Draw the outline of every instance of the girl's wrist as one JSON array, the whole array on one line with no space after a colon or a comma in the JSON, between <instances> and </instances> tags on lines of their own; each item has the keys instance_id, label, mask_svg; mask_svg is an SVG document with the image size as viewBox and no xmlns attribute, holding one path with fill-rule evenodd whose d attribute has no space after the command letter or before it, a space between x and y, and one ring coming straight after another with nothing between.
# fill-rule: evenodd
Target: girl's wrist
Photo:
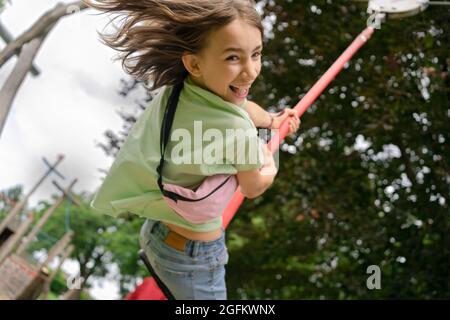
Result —
<instances>
[{"instance_id":1,"label":"girl's wrist","mask_svg":"<svg viewBox=\"0 0 450 320\"><path fill-rule=\"evenodd\" d=\"M274 120L275 118L280 116L284 114L285 111L283 110L277 113L273 113L267 112L270 118L270 124L266 127L264 128L271 129L276 129L278 128L273 128Z\"/></svg>"},{"instance_id":2,"label":"girl's wrist","mask_svg":"<svg viewBox=\"0 0 450 320\"><path fill-rule=\"evenodd\" d=\"M276 115L268 112L267 113L269 117L270 118L268 122L270 123L264 128L268 129L272 129L273 124L274 120L274 119Z\"/></svg>"}]
</instances>

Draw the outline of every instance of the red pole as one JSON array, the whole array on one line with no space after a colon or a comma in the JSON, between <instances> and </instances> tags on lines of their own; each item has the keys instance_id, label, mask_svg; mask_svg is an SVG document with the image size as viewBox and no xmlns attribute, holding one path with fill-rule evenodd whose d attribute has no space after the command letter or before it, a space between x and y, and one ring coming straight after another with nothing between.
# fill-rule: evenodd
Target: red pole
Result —
<instances>
[{"instance_id":1,"label":"red pole","mask_svg":"<svg viewBox=\"0 0 450 320\"><path fill-rule=\"evenodd\" d=\"M308 109L336 76L351 59L354 55L371 37L374 32L374 27L368 27L358 36L346 50L317 82L309 91L306 95L293 109L297 111L300 118L307 109ZM226 208L223 215L223 222L222 224L225 230L245 198L238 188ZM286 119L282 124L280 128L272 139L268 142L268 147L272 154L279 148L279 144L284 140L289 130L288 119Z\"/></svg>"}]
</instances>

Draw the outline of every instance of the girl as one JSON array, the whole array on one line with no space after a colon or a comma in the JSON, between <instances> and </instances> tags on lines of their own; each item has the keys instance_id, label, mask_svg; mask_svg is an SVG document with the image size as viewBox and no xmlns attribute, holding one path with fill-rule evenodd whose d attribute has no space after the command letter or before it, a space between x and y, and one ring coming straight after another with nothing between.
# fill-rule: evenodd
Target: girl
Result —
<instances>
[{"instance_id":1,"label":"girl","mask_svg":"<svg viewBox=\"0 0 450 320\"><path fill-rule=\"evenodd\" d=\"M102 37L106 44L122 52L122 63L128 73L151 84L151 90L160 90L133 127L92 203L93 210L114 216L131 213L147 218L141 230L141 244L155 272L176 299L226 299L225 266L228 260L221 214L238 184L246 197L254 199L266 191L272 183L277 172L273 156L256 136L256 127L275 129L289 116L291 135L298 130L300 122L294 109L285 109L282 114L270 114L256 104L246 99L253 83L260 73L263 29L259 15L252 1L246 0L105 0L88 2L93 7L106 12L117 13L125 19L115 34ZM238 136L237 131L251 133Z\"/></svg>"}]
</instances>

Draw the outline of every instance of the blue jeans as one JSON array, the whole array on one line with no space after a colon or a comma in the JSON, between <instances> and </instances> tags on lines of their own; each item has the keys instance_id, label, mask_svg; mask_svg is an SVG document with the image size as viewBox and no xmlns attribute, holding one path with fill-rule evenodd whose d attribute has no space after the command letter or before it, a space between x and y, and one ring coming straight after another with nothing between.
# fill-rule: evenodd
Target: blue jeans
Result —
<instances>
[{"instance_id":1,"label":"blue jeans","mask_svg":"<svg viewBox=\"0 0 450 320\"><path fill-rule=\"evenodd\" d=\"M175 299L180 300L226 300L225 267L228 261L228 254L225 242L225 233L223 228L221 238L209 242L188 240L183 251L178 250L170 246L164 242L170 230L162 222L147 219L141 229L140 240L142 249L144 250L151 265L158 276L171 292Z\"/></svg>"}]
</instances>

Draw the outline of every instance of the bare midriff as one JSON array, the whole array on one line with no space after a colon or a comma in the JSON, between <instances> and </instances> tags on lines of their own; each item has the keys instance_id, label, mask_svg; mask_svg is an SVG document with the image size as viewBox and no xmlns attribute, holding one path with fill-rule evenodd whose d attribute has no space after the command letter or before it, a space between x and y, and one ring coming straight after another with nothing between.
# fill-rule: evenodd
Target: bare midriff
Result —
<instances>
[{"instance_id":1,"label":"bare midriff","mask_svg":"<svg viewBox=\"0 0 450 320\"><path fill-rule=\"evenodd\" d=\"M216 230L208 232L197 232L180 227L166 222L162 223L168 227L168 228L176 233L177 233L188 239L196 241L213 241L219 239L222 234L222 232L220 228Z\"/></svg>"}]
</instances>

